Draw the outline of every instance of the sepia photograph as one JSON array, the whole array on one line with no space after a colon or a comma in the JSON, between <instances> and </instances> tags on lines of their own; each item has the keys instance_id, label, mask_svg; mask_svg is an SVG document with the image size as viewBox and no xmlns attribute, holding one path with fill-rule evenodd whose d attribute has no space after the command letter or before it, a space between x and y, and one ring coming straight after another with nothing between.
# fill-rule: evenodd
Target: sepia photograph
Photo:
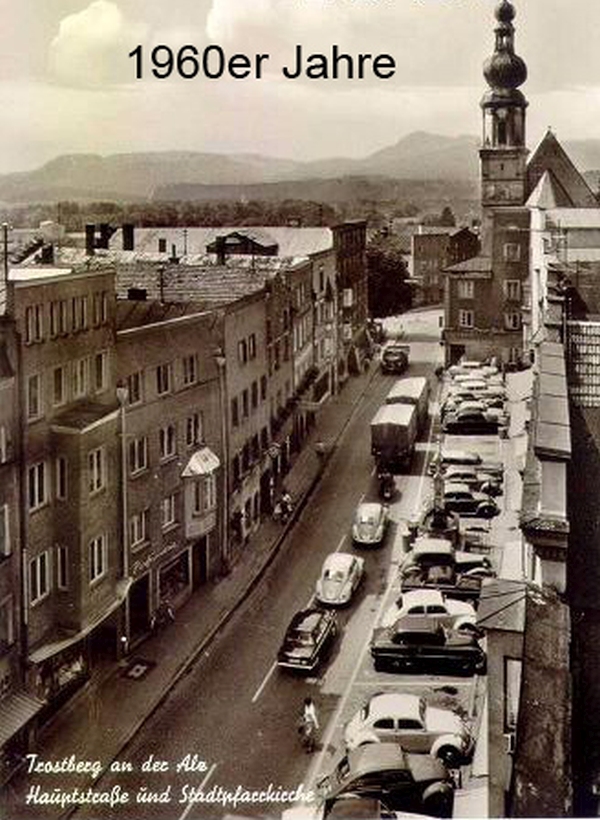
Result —
<instances>
[{"instance_id":1,"label":"sepia photograph","mask_svg":"<svg viewBox=\"0 0 600 820\"><path fill-rule=\"evenodd\" d=\"M386 820L397 818L590 817L600 816L600 49L600 4L593 0L10 0L0 32L0 388L0 817L4 820Z\"/></svg>"}]
</instances>

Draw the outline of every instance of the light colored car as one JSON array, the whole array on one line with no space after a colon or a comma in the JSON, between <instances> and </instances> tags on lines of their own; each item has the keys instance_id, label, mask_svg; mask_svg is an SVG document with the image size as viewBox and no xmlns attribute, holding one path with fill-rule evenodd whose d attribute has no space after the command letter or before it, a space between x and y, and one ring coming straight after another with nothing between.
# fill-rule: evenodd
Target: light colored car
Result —
<instances>
[{"instance_id":1,"label":"light colored car","mask_svg":"<svg viewBox=\"0 0 600 820\"><path fill-rule=\"evenodd\" d=\"M331 554L325 559L322 569L321 575L316 584L316 597L321 603L331 605L340 605L348 603L363 579L364 569L364 559L349 553L337 552Z\"/></svg>"},{"instance_id":2,"label":"light colored car","mask_svg":"<svg viewBox=\"0 0 600 820\"><path fill-rule=\"evenodd\" d=\"M384 613L381 622L381 626L391 626L401 617L408 615L430 616L446 627L457 629L465 628L465 624L476 625L477 617L474 607L468 602L446 598L439 589L415 589L403 593Z\"/></svg>"},{"instance_id":3,"label":"light colored car","mask_svg":"<svg viewBox=\"0 0 600 820\"><path fill-rule=\"evenodd\" d=\"M470 466L482 464L482 459L480 455L472 451L456 449L442 449L441 453L434 453L430 461L429 468L430 475L436 472L438 465L443 469L450 465L466 465Z\"/></svg>"},{"instance_id":4,"label":"light colored car","mask_svg":"<svg viewBox=\"0 0 600 820\"><path fill-rule=\"evenodd\" d=\"M357 508L352 529L352 534L353 540L356 544L365 545L373 545L381 543L384 537L389 515L387 506L376 502L362 502Z\"/></svg>"},{"instance_id":5,"label":"light colored car","mask_svg":"<svg viewBox=\"0 0 600 820\"><path fill-rule=\"evenodd\" d=\"M374 694L345 727L344 738L348 750L367 743L396 741L409 753L428 753L440 759L449 767L454 768L468 762L471 758L474 750L474 739L467 723L455 712L450 709L429 705L422 696L399 692Z\"/></svg>"}]
</instances>

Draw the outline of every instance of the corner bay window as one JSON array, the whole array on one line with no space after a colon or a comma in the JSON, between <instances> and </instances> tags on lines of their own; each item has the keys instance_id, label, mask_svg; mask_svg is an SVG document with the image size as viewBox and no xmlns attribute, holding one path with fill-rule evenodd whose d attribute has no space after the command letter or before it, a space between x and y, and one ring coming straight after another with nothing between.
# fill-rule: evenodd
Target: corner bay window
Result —
<instances>
[{"instance_id":1,"label":"corner bay window","mask_svg":"<svg viewBox=\"0 0 600 820\"><path fill-rule=\"evenodd\" d=\"M216 479L214 473L197 480L194 484L194 506L193 511L195 515L202 514L216 508Z\"/></svg>"}]
</instances>

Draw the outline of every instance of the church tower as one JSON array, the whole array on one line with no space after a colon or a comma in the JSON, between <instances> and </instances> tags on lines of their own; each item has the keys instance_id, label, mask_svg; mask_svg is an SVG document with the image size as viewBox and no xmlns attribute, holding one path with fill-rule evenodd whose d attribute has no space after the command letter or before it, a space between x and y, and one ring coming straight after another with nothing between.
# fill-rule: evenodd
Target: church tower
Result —
<instances>
[{"instance_id":1,"label":"church tower","mask_svg":"<svg viewBox=\"0 0 600 820\"><path fill-rule=\"evenodd\" d=\"M481 101L483 116L483 146L480 151L483 213L482 236L483 253L490 252L491 211L505 206L522 206L526 198L526 161L528 152L525 143L525 125L527 102L519 88L527 79L526 63L514 52L514 25L515 9L509 0L502 0L496 8L495 49L493 55L484 63L484 76L489 87Z\"/></svg>"}]
</instances>

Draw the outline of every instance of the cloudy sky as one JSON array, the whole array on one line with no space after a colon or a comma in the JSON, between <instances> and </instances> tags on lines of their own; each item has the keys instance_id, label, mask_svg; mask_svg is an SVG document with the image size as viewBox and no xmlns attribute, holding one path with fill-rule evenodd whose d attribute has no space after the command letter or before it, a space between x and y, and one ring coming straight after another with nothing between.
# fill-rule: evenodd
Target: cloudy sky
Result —
<instances>
[{"instance_id":1,"label":"cloudy sky","mask_svg":"<svg viewBox=\"0 0 600 820\"><path fill-rule=\"evenodd\" d=\"M451 135L480 133L479 99L485 87L480 65L492 50L495 0L13 0L5 7L0 32L0 105L4 115L0 137L0 172L27 170L63 153L84 152L101 154L172 149L229 152L257 152L302 160L330 156L364 156L418 129ZM599 0L516 0L517 51L529 65L529 80L523 89L529 100L529 143L535 143L550 124L561 139L600 137L600 50L595 39L600 27ZM200 51L210 44L220 44L226 55L270 53L262 79L135 79L134 60L127 56L139 43L147 51L162 43L176 49L191 43ZM349 53L389 53L398 65L394 79L341 81L283 78L280 67L291 61L297 43L305 53L330 51L333 43Z\"/></svg>"}]
</instances>

